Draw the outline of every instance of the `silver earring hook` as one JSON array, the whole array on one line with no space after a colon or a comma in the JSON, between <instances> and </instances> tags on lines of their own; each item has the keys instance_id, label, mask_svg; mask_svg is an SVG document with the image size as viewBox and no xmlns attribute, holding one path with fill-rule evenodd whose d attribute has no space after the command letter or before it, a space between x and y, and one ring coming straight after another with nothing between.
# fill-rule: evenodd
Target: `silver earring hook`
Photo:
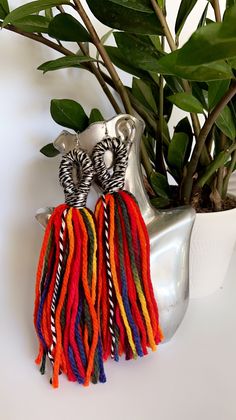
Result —
<instances>
[{"instance_id":1,"label":"silver earring hook","mask_svg":"<svg viewBox=\"0 0 236 420\"><path fill-rule=\"evenodd\" d=\"M109 137L108 136L108 130L107 123L108 122L104 121L105 129L105 138Z\"/></svg>"},{"instance_id":2,"label":"silver earring hook","mask_svg":"<svg viewBox=\"0 0 236 420\"><path fill-rule=\"evenodd\" d=\"M78 132L76 132L74 136L74 146L75 144L74 148L79 151L86 152L87 154L87 150L86 147L82 146L81 142L80 141L80 133Z\"/></svg>"},{"instance_id":3,"label":"silver earring hook","mask_svg":"<svg viewBox=\"0 0 236 420\"><path fill-rule=\"evenodd\" d=\"M135 136L135 132L136 126L131 116L130 117L126 115L126 116L122 118L122 117L117 121L116 128L117 137L122 138L126 145L129 153L133 143Z\"/></svg>"},{"instance_id":4,"label":"silver earring hook","mask_svg":"<svg viewBox=\"0 0 236 420\"><path fill-rule=\"evenodd\" d=\"M75 134L75 145L76 149L82 148L81 147L80 141L79 138L79 134L77 131Z\"/></svg>"}]
</instances>

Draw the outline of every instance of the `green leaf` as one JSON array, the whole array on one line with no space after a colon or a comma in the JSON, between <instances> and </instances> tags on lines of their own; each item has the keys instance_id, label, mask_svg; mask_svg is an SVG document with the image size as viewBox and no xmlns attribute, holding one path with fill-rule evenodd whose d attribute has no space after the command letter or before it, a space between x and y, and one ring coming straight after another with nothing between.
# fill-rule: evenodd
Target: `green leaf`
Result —
<instances>
[{"instance_id":1,"label":"green leaf","mask_svg":"<svg viewBox=\"0 0 236 420\"><path fill-rule=\"evenodd\" d=\"M53 12L52 8L47 8L49 9L45 9L45 17L51 21L53 18Z\"/></svg>"},{"instance_id":2,"label":"green leaf","mask_svg":"<svg viewBox=\"0 0 236 420\"><path fill-rule=\"evenodd\" d=\"M168 152L167 161L168 159L168 164L178 170L182 170L185 162L186 160L186 154L188 150L189 140L188 134L179 132L175 133L169 145Z\"/></svg>"},{"instance_id":3,"label":"green leaf","mask_svg":"<svg viewBox=\"0 0 236 420\"><path fill-rule=\"evenodd\" d=\"M142 103L152 111L154 111L157 115L158 110L157 109L156 101L155 101L151 87L148 83L140 79L133 78L132 88L132 92L135 97Z\"/></svg>"},{"instance_id":4,"label":"green leaf","mask_svg":"<svg viewBox=\"0 0 236 420\"><path fill-rule=\"evenodd\" d=\"M172 53L168 54L159 60L159 71L157 72L167 75L174 75L184 79L196 81L207 81L228 79L232 78L233 74L230 65L223 61L202 65L196 66L198 65L190 66L188 62L188 66L178 64L178 60L179 50Z\"/></svg>"},{"instance_id":5,"label":"green leaf","mask_svg":"<svg viewBox=\"0 0 236 420\"><path fill-rule=\"evenodd\" d=\"M226 17L223 23L216 23L210 24L199 29L194 33L186 44L182 48L167 55L159 61L160 68L160 72L164 74L172 74L177 75L185 79L203 81L230 79L233 75L229 65L225 63L225 59L236 56L236 5L229 9Z\"/></svg>"},{"instance_id":6,"label":"green leaf","mask_svg":"<svg viewBox=\"0 0 236 420\"><path fill-rule=\"evenodd\" d=\"M15 21L14 25L18 28L26 32L32 33L36 32L41 33L47 33L48 31L49 22L51 22L46 17L38 15L29 15Z\"/></svg>"},{"instance_id":7,"label":"green leaf","mask_svg":"<svg viewBox=\"0 0 236 420\"><path fill-rule=\"evenodd\" d=\"M205 7L202 15L198 24L198 25L197 29L198 28L205 26L206 24L207 15L208 11L209 3L207 3L206 7Z\"/></svg>"},{"instance_id":8,"label":"green leaf","mask_svg":"<svg viewBox=\"0 0 236 420\"><path fill-rule=\"evenodd\" d=\"M127 62L126 58L124 57L122 53L119 49L115 47L108 46L106 47L105 47L108 54L111 60L115 66L128 73L141 78L146 78L149 76L146 72L139 69Z\"/></svg>"},{"instance_id":9,"label":"green leaf","mask_svg":"<svg viewBox=\"0 0 236 420\"><path fill-rule=\"evenodd\" d=\"M136 0L132 1L120 0L86 0L92 12L96 18L109 27L133 33L150 34L162 34L163 32L160 22L158 20L149 0ZM144 8L147 9L145 12Z\"/></svg>"},{"instance_id":10,"label":"green leaf","mask_svg":"<svg viewBox=\"0 0 236 420\"><path fill-rule=\"evenodd\" d=\"M149 0L110 0L111 3L114 3L118 5L123 6L127 8L135 11L139 11L143 12L152 13L152 7L151 9Z\"/></svg>"},{"instance_id":11,"label":"green leaf","mask_svg":"<svg viewBox=\"0 0 236 420\"><path fill-rule=\"evenodd\" d=\"M115 30L111 29L105 33L101 38L101 42L103 46L112 34L114 31Z\"/></svg>"},{"instance_id":12,"label":"green leaf","mask_svg":"<svg viewBox=\"0 0 236 420\"><path fill-rule=\"evenodd\" d=\"M234 57L230 59L229 58L228 62L233 69L236 69L236 57Z\"/></svg>"},{"instance_id":13,"label":"green leaf","mask_svg":"<svg viewBox=\"0 0 236 420\"><path fill-rule=\"evenodd\" d=\"M109 38L113 32L114 30L112 29L108 31L101 37L101 44L104 45L105 45L106 42ZM99 59L100 54L98 50L97 50L96 54L96 58Z\"/></svg>"},{"instance_id":14,"label":"green leaf","mask_svg":"<svg viewBox=\"0 0 236 420\"><path fill-rule=\"evenodd\" d=\"M193 141L193 132L192 127L189 121L188 117L186 117L181 120L180 120L175 128L175 133L185 133L188 137L189 141L188 142L187 147L184 158L184 166L188 161L191 153Z\"/></svg>"},{"instance_id":15,"label":"green leaf","mask_svg":"<svg viewBox=\"0 0 236 420\"><path fill-rule=\"evenodd\" d=\"M157 2L162 9L164 9L165 4L165 0L157 0Z\"/></svg>"},{"instance_id":16,"label":"green leaf","mask_svg":"<svg viewBox=\"0 0 236 420\"><path fill-rule=\"evenodd\" d=\"M142 137L142 141L144 142L144 145L150 159L154 164L155 160L155 151L154 153L155 145L155 139L149 135L148 134Z\"/></svg>"},{"instance_id":17,"label":"green leaf","mask_svg":"<svg viewBox=\"0 0 236 420\"><path fill-rule=\"evenodd\" d=\"M216 171L220 168L224 167L229 157L229 153L228 155L226 151L221 151L212 162L208 165L206 169L197 182L198 185L202 188L208 181Z\"/></svg>"},{"instance_id":18,"label":"green leaf","mask_svg":"<svg viewBox=\"0 0 236 420\"><path fill-rule=\"evenodd\" d=\"M185 23L187 18L196 4L197 2L197 0L182 0L179 8L176 20L175 27L175 32L178 36L179 35Z\"/></svg>"},{"instance_id":19,"label":"green leaf","mask_svg":"<svg viewBox=\"0 0 236 420\"><path fill-rule=\"evenodd\" d=\"M169 145L170 140L170 136L169 129L168 125L165 119L163 119L163 131L162 135L163 139L163 143L166 143L164 144Z\"/></svg>"},{"instance_id":20,"label":"green leaf","mask_svg":"<svg viewBox=\"0 0 236 420\"><path fill-rule=\"evenodd\" d=\"M226 0L226 8L229 8L236 4L236 0Z\"/></svg>"},{"instance_id":21,"label":"green leaf","mask_svg":"<svg viewBox=\"0 0 236 420\"><path fill-rule=\"evenodd\" d=\"M228 137L232 140L234 140L236 136L236 129L234 119L231 112L230 108L227 106L226 106L218 117L216 121L216 124L219 129Z\"/></svg>"},{"instance_id":22,"label":"green leaf","mask_svg":"<svg viewBox=\"0 0 236 420\"><path fill-rule=\"evenodd\" d=\"M173 104L168 100L168 97L173 93L171 89L168 85L169 84L165 84L163 93L164 97L163 112L164 119L168 122L171 116L173 108ZM157 85L156 93L159 98L159 92L158 87Z\"/></svg>"},{"instance_id":23,"label":"green leaf","mask_svg":"<svg viewBox=\"0 0 236 420\"><path fill-rule=\"evenodd\" d=\"M209 18L206 18L206 25L213 23L215 23L215 21Z\"/></svg>"},{"instance_id":24,"label":"green leaf","mask_svg":"<svg viewBox=\"0 0 236 420\"><path fill-rule=\"evenodd\" d=\"M4 19L9 13L9 8L8 1L6 0L0 0L0 19Z\"/></svg>"},{"instance_id":25,"label":"green leaf","mask_svg":"<svg viewBox=\"0 0 236 420\"><path fill-rule=\"evenodd\" d=\"M188 112L199 113L203 113L203 107L201 103L190 93L182 92L184 93L178 93L174 95L168 96L168 100L181 109Z\"/></svg>"},{"instance_id":26,"label":"green leaf","mask_svg":"<svg viewBox=\"0 0 236 420\"><path fill-rule=\"evenodd\" d=\"M170 204L170 200L168 198L158 197L154 197L156 198L151 198L151 201L150 199L152 206L155 206L153 207L163 209L169 206Z\"/></svg>"},{"instance_id":27,"label":"green leaf","mask_svg":"<svg viewBox=\"0 0 236 420\"><path fill-rule=\"evenodd\" d=\"M204 87L202 86L203 82L192 82L191 84L192 88L192 92L193 96L197 98L202 105L204 109L208 110L208 85L204 86Z\"/></svg>"},{"instance_id":28,"label":"green leaf","mask_svg":"<svg viewBox=\"0 0 236 420\"><path fill-rule=\"evenodd\" d=\"M89 125L89 120L82 107L80 104L73 100L65 99L53 99L51 102L50 112L53 120L64 127L70 128L77 132L81 132Z\"/></svg>"},{"instance_id":29,"label":"green leaf","mask_svg":"<svg viewBox=\"0 0 236 420\"><path fill-rule=\"evenodd\" d=\"M227 24L228 25L234 25L235 21L236 13L236 3L233 3L235 4L230 6L232 7L226 8L226 9L223 16L223 23Z\"/></svg>"},{"instance_id":30,"label":"green leaf","mask_svg":"<svg viewBox=\"0 0 236 420\"><path fill-rule=\"evenodd\" d=\"M60 154L60 152L54 147L53 143L50 143L44 146L44 147L40 149L40 152L44 155L51 158L56 156Z\"/></svg>"},{"instance_id":31,"label":"green leaf","mask_svg":"<svg viewBox=\"0 0 236 420\"><path fill-rule=\"evenodd\" d=\"M225 163L225 167L229 168L231 166L232 162L232 157L231 159L226 162L228 163ZM236 171L236 163L233 169L233 172Z\"/></svg>"},{"instance_id":32,"label":"green leaf","mask_svg":"<svg viewBox=\"0 0 236 420\"><path fill-rule=\"evenodd\" d=\"M96 61L96 60L90 57L73 55L72 56L68 56L49 61L42 64L38 67L38 70L42 70L44 74L45 73L49 71L52 71L60 69L73 67L80 68L83 63L87 62Z\"/></svg>"},{"instance_id":33,"label":"green leaf","mask_svg":"<svg viewBox=\"0 0 236 420\"><path fill-rule=\"evenodd\" d=\"M96 123L94 122L104 121L104 118L100 111L98 109L94 108L93 110L92 108L89 119L89 124Z\"/></svg>"},{"instance_id":34,"label":"green leaf","mask_svg":"<svg viewBox=\"0 0 236 420\"><path fill-rule=\"evenodd\" d=\"M50 7L56 6L64 4L70 4L69 0L37 0L39 1L35 1L28 3L27 3L15 9L10 13L8 14L4 20L2 27L6 26L9 23L14 23L18 20L22 18L31 14L37 13Z\"/></svg>"},{"instance_id":35,"label":"green leaf","mask_svg":"<svg viewBox=\"0 0 236 420\"><path fill-rule=\"evenodd\" d=\"M180 79L176 77L165 75L164 78L166 83L170 89L172 93L174 93L183 92L183 88L181 83L182 83Z\"/></svg>"},{"instance_id":36,"label":"green leaf","mask_svg":"<svg viewBox=\"0 0 236 420\"><path fill-rule=\"evenodd\" d=\"M153 171L150 176L149 180L152 188L153 188L154 192L161 197L169 199L169 186L167 180L165 176L157 172Z\"/></svg>"},{"instance_id":37,"label":"green leaf","mask_svg":"<svg viewBox=\"0 0 236 420\"><path fill-rule=\"evenodd\" d=\"M156 35L149 35L149 37L152 43L156 49L157 50L162 53L163 53L163 45L162 47L160 36Z\"/></svg>"},{"instance_id":38,"label":"green leaf","mask_svg":"<svg viewBox=\"0 0 236 420\"><path fill-rule=\"evenodd\" d=\"M227 16L222 23L213 23L198 29L190 38L189 40L178 52L177 64L182 65L189 66L207 64L236 56L236 27L235 23L236 17L236 5L228 10Z\"/></svg>"},{"instance_id":39,"label":"green leaf","mask_svg":"<svg viewBox=\"0 0 236 420\"><path fill-rule=\"evenodd\" d=\"M57 39L64 41L87 42L91 41L90 35L80 22L70 15L70 14L65 13L56 15L50 23L48 32L51 37Z\"/></svg>"},{"instance_id":40,"label":"green leaf","mask_svg":"<svg viewBox=\"0 0 236 420\"><path fill-rule=\"evenodd\" d=\"M158 60L162 54L156 50L151 41L149 37L143 36L139 36L123 32L115 32L114 35L119 50L124 57L124 59L127 63L136 67L140 69L152 72L158 71Z\"/></svg>"},{"instance_id":41,"label":"green leaf","mask_svg":"<svg viewBox=\"0 0 236 420\"><path fill-rule=\"evenodd\" d=\"M230 80L224 80L220 81L210 82L207 84L209 85L208 94L208 100L209 110L212 110L217 104L228 90L230 84Z\"/></svg>"}]
</instances>

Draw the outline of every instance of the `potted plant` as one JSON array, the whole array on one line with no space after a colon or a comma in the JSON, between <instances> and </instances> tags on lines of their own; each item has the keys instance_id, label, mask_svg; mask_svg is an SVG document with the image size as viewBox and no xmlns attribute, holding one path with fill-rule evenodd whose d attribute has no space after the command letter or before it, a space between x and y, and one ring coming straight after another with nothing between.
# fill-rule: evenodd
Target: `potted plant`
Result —
<instances>
[{"instance_id":1,"label":"potted plant","mask_svg":"<svg viewBox=\"0 0 236 420\"><path fill-rule=\"evenodd\" d=\"M45 72L72 67L86 70L94 74L117 114L124 111L130 114L137 114L145 121L146 127L141 149L141 157L145 175L147 188L152 204L159 209L182 205L192 205L198 213L193 234L190 269L195 296L212 292L223 281L235 241L234 223L236 200L227 195L229 179L236 167L236 77L236 7L235 0L226 0L225 10L220 10L219 0L207 1L190 39L181 47L181 32L198 0L182 0L176 14L175 34L171 33L168 23L168 11L164 0L87 0L87 4L94 16L112 29L100 39L80 0L40 0L25 4L10 12L7 0L0 0L0 18L2 27L43 44L59 52L61 57L41 64L38 69ZM56 122L75 131L82 131L92 122L103 119L99 110L92 110L89 118L85 113L81 105L74 101L53 99L51 103L51 115ZM170 126L170 118L174 106L187 112L174 128ZM133 76L131 87L124 86L118 74L117 67ZM46 156L54 156L58 153L50 143L41 150ZM106 45L111 34L115 37L116 46ZM96 46L96 56L90 55L90 45ZM214 13L214 20L209 19L208 13L211 8ZM68 40L74 43L74 49L68 49ZM197 279L202 279L203 285L197 285ZM216 260L220 265L216 269ZM211 257L210 250L215 252Z\"/></svg>"}]
</instances>

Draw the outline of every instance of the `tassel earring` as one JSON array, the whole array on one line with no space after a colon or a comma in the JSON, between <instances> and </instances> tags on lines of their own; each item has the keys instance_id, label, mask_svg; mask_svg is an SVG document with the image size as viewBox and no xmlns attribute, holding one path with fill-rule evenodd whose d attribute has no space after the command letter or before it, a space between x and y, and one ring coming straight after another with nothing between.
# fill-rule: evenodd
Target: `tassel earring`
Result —
<instances>
[{"instance_id":1,"label":"tassel earring","mask_svg":"<svg viewBox=\"0 0 236 420\"><path fill-rule=\"evenodd\" d=\"M147 229L136 200L132 194L124 190L125 174L128 162L128 146L118 138L105 138L94 147L92 158L98 184L105 191L96 204L95 215L97 223L98 247L98 276L100 283L98 289L98 313L101 325L101 334L105 361L109 356L118 362L120 355L125 354L127 360L147 354L147 346L154 351L157 345L163 338L159 324L158 311L150 276L150 244ZM107 150L112 151L114 164L112 175L104 163L104 155Z\"/></svg>"},{"instance_id":2,"label":"tassel earring","mask_svg":"<svg viewBox=\"0 0 236 420\"><path fill-rule=\"evenodd\" d=\"M35 363L41 364L41 373L45 372L46 356L50 360L53 371L51 382L54 388L58 387L58 375L64 372L70 381L76 381L85 386L89 385L90 380L94 383L106 381L103 365L102 345L99 330L99 323L95 307L97 295L97 239L94 218L90 211L85 207L87 197L92 181L94 173L92 161L84 151L74 150L63 156L60 166L59 178L65 194L65 204L59 205L53 212L49 220L45 233L39 260L36 281L36 291L34 317L34 322L39 341L39 353ZM75 167L79 182L74 182L72 174Z\"/></svg>"}]
</instances>

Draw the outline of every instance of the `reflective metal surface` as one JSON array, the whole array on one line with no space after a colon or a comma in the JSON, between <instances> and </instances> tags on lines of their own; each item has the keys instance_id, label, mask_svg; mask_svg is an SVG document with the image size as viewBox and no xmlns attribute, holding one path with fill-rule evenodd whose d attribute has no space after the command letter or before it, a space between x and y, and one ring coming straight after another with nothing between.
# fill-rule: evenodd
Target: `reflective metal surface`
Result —
<instances>
[{"instance_id":1,"label":"reflective metal surface","mask_svg":"<svg viewBox=\"0 0 236 420\"><path fill-rule=\"evenodd\" d=\"M180 207L172 210L164 211L157 211L150 204L143 183L139 156L140 152L140 143L144 128L144 123L136 118L123 114L118 116L105 123L101 122L92 124L91 126L78 136L70 135L60 135L53 145L62 153L67 152L75 147L76 145L90 153L97 142L104 138L107 129L109 136L119 136L126 141L127 137L131 140L131 144L129 158L129 162L126 174L125 188L134 194L139 203L143 217L146 223L150 237L151 249L151 270L152 280L159 307L160 317L160 321L166 342L172 337L180 324L183 318L187 308L189 297L189 253L190 237L195 217L195 213L193 209L189 207ZM45 226L50 215L50 209L45 209L44 216L41 209L40 216L36 216L40 223ZM112 156L108 154L106 157L106 164L110 167L112 160Z\"/></svg>"}]
</instances>

